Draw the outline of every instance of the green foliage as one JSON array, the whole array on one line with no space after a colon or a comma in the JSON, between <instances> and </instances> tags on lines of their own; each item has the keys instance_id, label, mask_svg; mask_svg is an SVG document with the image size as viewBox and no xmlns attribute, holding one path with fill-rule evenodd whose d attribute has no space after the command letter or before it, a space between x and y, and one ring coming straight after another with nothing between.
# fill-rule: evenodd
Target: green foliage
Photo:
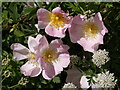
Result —
<instances>
[{"instance_id":1,"label":"green foliage","mask_svg":"<svg viewBox=\"0 0 120 90\"><path fill-rule=\"evenodd\" d=\"M56 83L60 83L60 77L55 77L54 79L53 77L53 82Z\"/></svg>"},{"instance_id":2,"label":"green foliage","mask_svg":"<svg viewBox=\"0 0 120 90\"><path fill-rule=\"evenodd\" d=\"M54 8L58 6L60 6L64 11L69 13L70 15L75 16L79 14L85 14L85 12L89 10L93 13L101 12L105 26L106 26L109 32L109 33L105 35L104 40L104 44L99 46L99 48L108 50L109 52L110 60L103 68L110 70L110 72L113 72L118 80L117 84L120 89L120 69L119 71L120 65L120 2L106 2L108 3L95 2L51 2L48 4L41 2L39 2L33 3L37 5L35 6L30 6L29 3L23 2L3 2L2 5L2 22L1 20L2 26L2 50L3 48L2 55L2 60L7 59L8 61L7 65L2 65L2 75L5 71L9 70L11 73L9 77L2 76L2 86L3 90L14 89L35 88L36 90L39 88L57 88L56 90L61 88L66 81L62 77L67 78L64 74L59 75L55 77L51 80L49 81L44 79L41 74L37 77L33 78L23 76L23 75L20 71L20 67L26 62L25 60L21 61L20 62L13 59L12 51L10 47L12 43L20 43L26 46L27 46L27 42L28 36L35 36L39 33L46 36L47 37L49 41L53 40L54 38L47 35L46 34L44 30L40 30L38 33L36 26L34 25L38 23L36 13L39 8L44 8L50 11ZM91 61L91 59L92 53L86 52L83 49L80 45L71 43L71 42L69 38L68 30L66 33L66 37L62 39L64 43L65 43L70 46L69 53L72 55L76 55L80 57L81 59L77 64L76 66L84 71L85 71L86 75L90 75L94 76L95 74L100 72L100 69L95 66ZM21 78L22 77L26 78L29 82L25 85L18 85L18 83ZM84 56L86 60L85 62L83 56ZM63 73L66 71L64 69Z\"/></svg>"}]
</instances>

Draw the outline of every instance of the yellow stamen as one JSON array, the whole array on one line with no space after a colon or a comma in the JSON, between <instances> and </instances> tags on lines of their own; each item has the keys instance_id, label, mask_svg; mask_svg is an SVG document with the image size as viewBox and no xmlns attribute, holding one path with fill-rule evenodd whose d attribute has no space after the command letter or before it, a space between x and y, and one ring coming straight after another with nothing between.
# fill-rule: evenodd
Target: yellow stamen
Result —
<instances>
[{"instance_id":1,"label":"yellow stamen","mask_svg":"<svg viewBox=\"0 0 120 90\"><path fill-rule=\"evenodd\" d=\"M48 62L55 61L57 57L57 51L54 49L50 48L46 48L42 53L42 57L45 62Z\"/></svg>"},{"instance_id":2,"label":"yellow stamen","mask_svg":"<svg viewBox=\"0 0 120 90\"><path fill-rule=\"evenodd\" d=\"M56 20L60 19L58 18L60 17L56 17Z\"/></svg>"},{"instance_id":3,"label":"yellow stamen","mask_svg":"<svg viewBox=\"0 0 120 90\"><path fill-rule=\"evenodd\" d=\"M97 25L93 22L88 22L82 26L83 33L85 34L85 37L95 37L97 33L101 32L100 31Z\"/></svg>"},{"instance_id":4,"label":"yellow stamen","mask_svg":"<svg viewBox=\"0 0 120 90\"><path fill-rule=\"evenodd\" d=\"M35 53L31 52L30 51L28 55L29 55L28 61L29 60L35 60L36 58Z\"/></svg>"},{"instance_id":5,"label":"yellow stamen","mask_svg":"<svg viewBox=\"0 0 120 90\"><path fill-rule=\"evenodd\" d=\"M27 63L31 64L32 62L32 64L37 66L38 64L38 62L36 60L36 54L32 52L29 52L29 59L28 57L29 62Z\"/></svg>"},{"instance_id":6,"label":"yellow stamen","mask_svg":"<svg viewBox=\"0 0 120 90\"><path fill-rule=\"evenodd\" d=\"M35 54L36 53L31 53L31 59L35 60L36 59Z\"/></svg>"},{"instance_id":7,"label":"yellow stamen","mask_svg":"<svg viewBox=\"0 0 120 90\"><path fill-rule=\"evenodd\" d=\"M65 25L68 21L64 16L63 18L63 14L57 13L52 13L48 14L50 15L50 21L51 25L55 27L55 28L64 27L64 23Z\"/></svg>"}]
</instances>

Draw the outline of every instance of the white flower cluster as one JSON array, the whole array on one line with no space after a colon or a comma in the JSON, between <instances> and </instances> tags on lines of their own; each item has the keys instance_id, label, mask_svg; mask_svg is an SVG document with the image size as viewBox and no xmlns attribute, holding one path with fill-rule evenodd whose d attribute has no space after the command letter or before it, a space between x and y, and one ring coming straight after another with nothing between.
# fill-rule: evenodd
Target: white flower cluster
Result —
<instances>
[{"instance_id":1,"label":"white flower cluster","mask_svg":"<svg viewBox=\"0 0 120 90\"><path fill-rule=\"evenodd\" d=\"M108 52L104 49L105 50L99 50L94 53L92 57L92 61L97 67L101 68L102 64L103 65L111 59L108 57L108 53L110 52Z\"/></svg>"},{"instance_id":2,"label":"white flower cluster","mask_svg":"<svg viewBox=\"0 0 120 90\"><path fill-rule=\"evenodd\" d=\"M103 72L98 74L98 77L97 78L93 77L93 81L94 80L96 85L97 85L98 88L114 88L116 84L117 80L116 78L116 81L114 75L113 77L114 74L113 73L109 73L109 71L108 71L104 73Z\"/></svg>"},{"instance_id":3,"label":"white flower cluster","mask_svg":"<svg viewBox=\"0 0 120 90\"><path fill-rule=\"evenodd\" d=\"M68 83L64 85L62 89L63 90L77 90L77 86L76 86L72 83Z\"/></svg>"},{"instance_id":4,"label":"white flower cluster","mask_svg":"<svg viewBox=\"0 0 120 90\"><path fill-rule=\"evenodd\" d=\"M29 82L28 81L27 79L22 77L19 81L18 84L21 85L25 85Z\"/></svg>"}]
</instances>

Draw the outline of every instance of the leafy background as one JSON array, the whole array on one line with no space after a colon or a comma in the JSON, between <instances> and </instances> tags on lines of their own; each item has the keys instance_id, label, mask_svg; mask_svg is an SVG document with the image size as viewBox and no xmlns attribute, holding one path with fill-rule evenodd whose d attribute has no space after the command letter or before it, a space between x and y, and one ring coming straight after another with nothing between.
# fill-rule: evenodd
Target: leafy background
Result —
<instances>
[{"instance_id":1,"label":"leafy background","mask_svg":"<svg viewBox=\"0 0 120 90\"><path fill-rule=\"evenodd\" d=\"M49 42L52 40L57 39L47 35L46 34L43 29L38 32L36 26L35 28L35 23L36 25L38 21L37 18L36 13L39 8L44 8L50 11L54 8L58 6L60 6L63 11L71 13L69 14L73 16L80 14L85 14L86 11L89 10L93 13L101 12L105 26L106 26L109 32L109 33L105 35L104 40L104 44L99 46L100 49L105 49L109 52L110 60L107 64L102 67L105 68L115 75L115 76L118 80L116 87L116 88L120 88L120 37L120 2L76 2L49 2L51 3L47 4L44 2L27 3L25 2L2 2L2 53L2 60L5 59L9 60L8 64L6 65L2 65L2 69L1 71L2 75L8 69L11 73L9 77L2 76L2 90L15 89L32 88L36 89L41 88L54 88L58 89L62 88L65 82L66 82L67 72L68 68L64 69L64 71L51 80L49 81L44 79L41 74L37 77L32 78L30 77L26 77L22 74L20 72L20 67L26 62L25 60L21 61L17 61L13 59L12 51L9 46L13 43L20 43L26 46L27 48L27 42L28 36L35 36L39 33L46 36ZM78 63L76 65L79 69L83 70L86 74L93 75L96 73L100 72L99 68L96 67L92 64L91 59L92 53L88 52L85 52L83 49L80 45L71 43L71 42L69 38L68 30L66 33L66 37L62 39L64 43L70 46L70 50L69 51L70 55L77 55L80 59ZM19 85L18 82L21 78L22 77L26 78L29 82L25 85ZM83 56L85 56L86 61L83 61Z\"/></svg>"}]
</instances>

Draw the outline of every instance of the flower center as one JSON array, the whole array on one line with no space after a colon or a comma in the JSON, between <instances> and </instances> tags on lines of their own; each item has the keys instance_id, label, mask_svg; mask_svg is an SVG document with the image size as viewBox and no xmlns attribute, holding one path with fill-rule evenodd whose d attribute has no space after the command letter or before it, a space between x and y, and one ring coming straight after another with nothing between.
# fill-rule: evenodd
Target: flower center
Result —
<instances>
[{"instance_id":1,"label":"flower center","mask_svg":"<svg viewBox=\"0 0 120 90\"><path fill-rule=\"evenodd\" d=\"M50 13L49 16L50 14L50 19L51 25L55 27L55 28L64 27L64 23L65 24L69 21L62 15L64 14L58 13Z\"/></svg>"},{"instance_id":2,"label":"flower center","mask_svg":"<svg viewBox=\"0 0 120 90\"><path fill-rule=\"evenodd\" d=\"M31 53L31 59L35 60L36 58L35 53Z\"/></svg>"},{"instance_id":3,"label":"flower center","mask_svg":"<svg viewBox=\"0 0 120 90\"><path fill-rule=\"evenodd\" d=\"M97 25L93 22L88 22L86 23L82 26L83 32L85 35L85 37L95 37L97 33L101 32L100 31Z\"/></svg>"},{"instance_id":4,"label":"flower center","mask_svg":"<svg viewBox=\"0 0 120 90\"><path fill-rule=\"evenodd\" d=\"M28 61L29 59L28 63L30 64L34 64L32 65L38 66L39 65L36 58L36 54L32 52L29 52L28 56L29 54Z\"/></svg>"},{"instance_id":5,"label":"flower center","mask_svg":"<svg viewBox=\"0 0 120 90\"><path fill-rule=\"evenodd\" d=\"M36 56L35 53L31 52L29 52L28 56L29 54L29 56L28 60L36 60Z\"/></svg>"},{"instance_id":6,"label":"flower center","mask_svg":"<svg viewBox=\"0 0 120 90\"><path fill-rule=\"evenodd\" d=\"M56 49L50 48L46 48L42 53L42 59L46 62L48 62L55 61L57 57L57 53Z\"/></svg>"}]
</instances>

